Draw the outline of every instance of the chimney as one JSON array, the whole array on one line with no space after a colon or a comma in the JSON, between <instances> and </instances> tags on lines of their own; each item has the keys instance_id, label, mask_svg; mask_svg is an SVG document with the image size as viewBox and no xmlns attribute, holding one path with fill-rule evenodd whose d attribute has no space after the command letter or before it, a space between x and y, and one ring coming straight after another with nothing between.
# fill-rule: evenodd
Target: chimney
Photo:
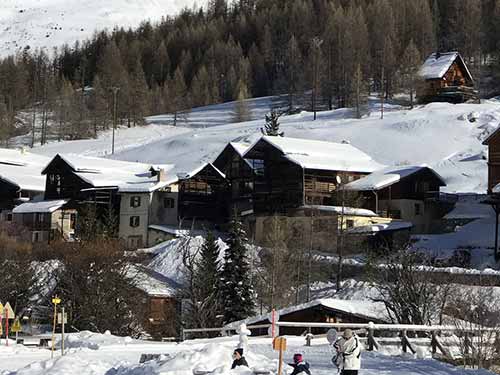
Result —
<instances>
[{"instance_id":1,"label":"chimney","mask_svg":"<svg viewBox=\"0 0 500 375\"><path fill-rule=\"evenodd\" d=\"M166 169L162 168L160 168L156 171L157 175L157 181L160 182L165 182L167 179L167 173Z\"/></svg>"}]
</instances>

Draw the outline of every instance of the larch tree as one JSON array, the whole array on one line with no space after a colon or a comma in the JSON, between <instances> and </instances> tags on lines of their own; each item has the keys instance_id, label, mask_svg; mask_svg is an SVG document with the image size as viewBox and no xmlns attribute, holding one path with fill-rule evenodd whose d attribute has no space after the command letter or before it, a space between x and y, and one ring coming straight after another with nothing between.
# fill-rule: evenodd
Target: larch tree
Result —
<instances>
[{"instance_id":1,"label":"larch tree","mask_svg":"<svg viewBox=\"0 0 500 375\"><path fill-rule=\"evenodd\" d=\"M401 60L401 66L400 70L401 74L402 86L409 95L410 99L410 107L413 108L414 104L414 95L417 87L418 81L418 73L421 63L421 57L419 52L413 40L411 40L404 53Z\"/></svg>"},{"instance_id":2,"label":"larch tree","mask_svg":"<svg viewBox=\"0 0 500 375\"><path fill-rule=\"evenodd\" d=\"M238 87L237 91L238 93L237 100L235 104L235 108L233 112L233 122L237 123L241 122L250 121L251 119L251 113L246 100L248 97L248 89L246 83L241 80L238 83Z\"/></svg>"},{"instance_id":3,"label":"larch tree","mask_svg":"<svg viewBox=\"0 0 500 375\"><path fill-rule=\"evenodd\" d=\"M221 281L221 301L224 311L223 323L225 324L247 318L253 314L255 305L253 293L252 278L250 271L247 249L248 240L244 229L241 222L237 218L233 218L229 232L229 236L226 242L228 246L225 252L224 259L224 263L220 277Z\"/></svg>"}]
</instances>

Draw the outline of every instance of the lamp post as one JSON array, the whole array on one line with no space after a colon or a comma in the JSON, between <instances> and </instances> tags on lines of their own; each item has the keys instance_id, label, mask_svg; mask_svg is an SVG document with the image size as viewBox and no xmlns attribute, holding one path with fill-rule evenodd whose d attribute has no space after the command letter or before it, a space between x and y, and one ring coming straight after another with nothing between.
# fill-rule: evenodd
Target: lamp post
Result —
<instances>
[{"instance_id":1,"label":"lamp post","mask_svg":"<svg viewBox=\"0 0 500 375\"><path fill-rule=\"evenodd\" d=\"M120 89L119 87L112 87L111 89L113 92L113 120L112 139L112 154L114 154L115 144L115 132L117 125L117 95Z\"/></svg>"}]
</instances>

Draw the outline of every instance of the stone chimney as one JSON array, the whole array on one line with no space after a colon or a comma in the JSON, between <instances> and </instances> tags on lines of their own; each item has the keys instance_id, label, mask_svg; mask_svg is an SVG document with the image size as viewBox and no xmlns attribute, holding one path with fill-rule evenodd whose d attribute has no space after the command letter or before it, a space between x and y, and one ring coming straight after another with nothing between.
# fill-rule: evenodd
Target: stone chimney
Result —
<instances>
[{"instance_id":1,"label":"stone chimney","mask_svg":"<svg viewBox=\"0 0 500 375\"><path fill-rule=\"evenodd\" d=\"M156 171L157 175L157 181L159 182L163 182L167 181L167 173L166 169L162 168L160 168Z\"/></svg>"}]
</instances>

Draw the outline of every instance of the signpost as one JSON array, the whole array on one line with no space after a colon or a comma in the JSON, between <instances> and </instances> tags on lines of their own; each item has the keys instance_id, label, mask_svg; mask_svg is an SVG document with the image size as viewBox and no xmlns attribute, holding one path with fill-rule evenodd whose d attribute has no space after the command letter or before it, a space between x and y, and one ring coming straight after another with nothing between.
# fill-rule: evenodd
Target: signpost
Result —
<instances>
[{"instance_id":1,"label":"signpost","mask_svg":"<svg viewBox=\"0 0 500 375\"><path fill-rule=\"evenodd\" d=\"M56 326L57 320L56 322L57 316L57 305L61 303L61 300L57 295L52 298L52 302L54 306L54 310L53 327L52 337L51 354L51 358L53 358L55 347L55 334Z\"/></svg>"},{"instance_id":2,"label":"signpost","mask_svg":"<svg viewBox=\"0 0 500 375\"><path fill-rule=\"evenodd\" d=\"M277 337L273 339L273 348L275 351L279 351L279 364L278 371L277 375L281 375L282 371L283 363L283 353L286 349L287 345L286 338L282 337Z\"/></svg>"},{"instance_id":3,"label":"signpost","mask_svg":"<svg viewBox=\"0 0 500 375\"><path fill-rule=\"evenodd\" d=\"M61 309L62 312L57 314L57 323L60 324L61 324L61 354L64 355L64 341L65 329L65 325L67 322L67 313L66 315L64 305Z\"/></svg>"},{"instance_id":4,"label":"signpost","mask_svg":"<svg viewBox=\"0 0 500 375\"><path fill-rule=\"evenodd\" d=\"M9 302L8 302L3 306L3 310L5 322L5 328L6 346L10 345L9 344L9 319L14 319L15 315Z\"/></svg>"}]
</instances>

